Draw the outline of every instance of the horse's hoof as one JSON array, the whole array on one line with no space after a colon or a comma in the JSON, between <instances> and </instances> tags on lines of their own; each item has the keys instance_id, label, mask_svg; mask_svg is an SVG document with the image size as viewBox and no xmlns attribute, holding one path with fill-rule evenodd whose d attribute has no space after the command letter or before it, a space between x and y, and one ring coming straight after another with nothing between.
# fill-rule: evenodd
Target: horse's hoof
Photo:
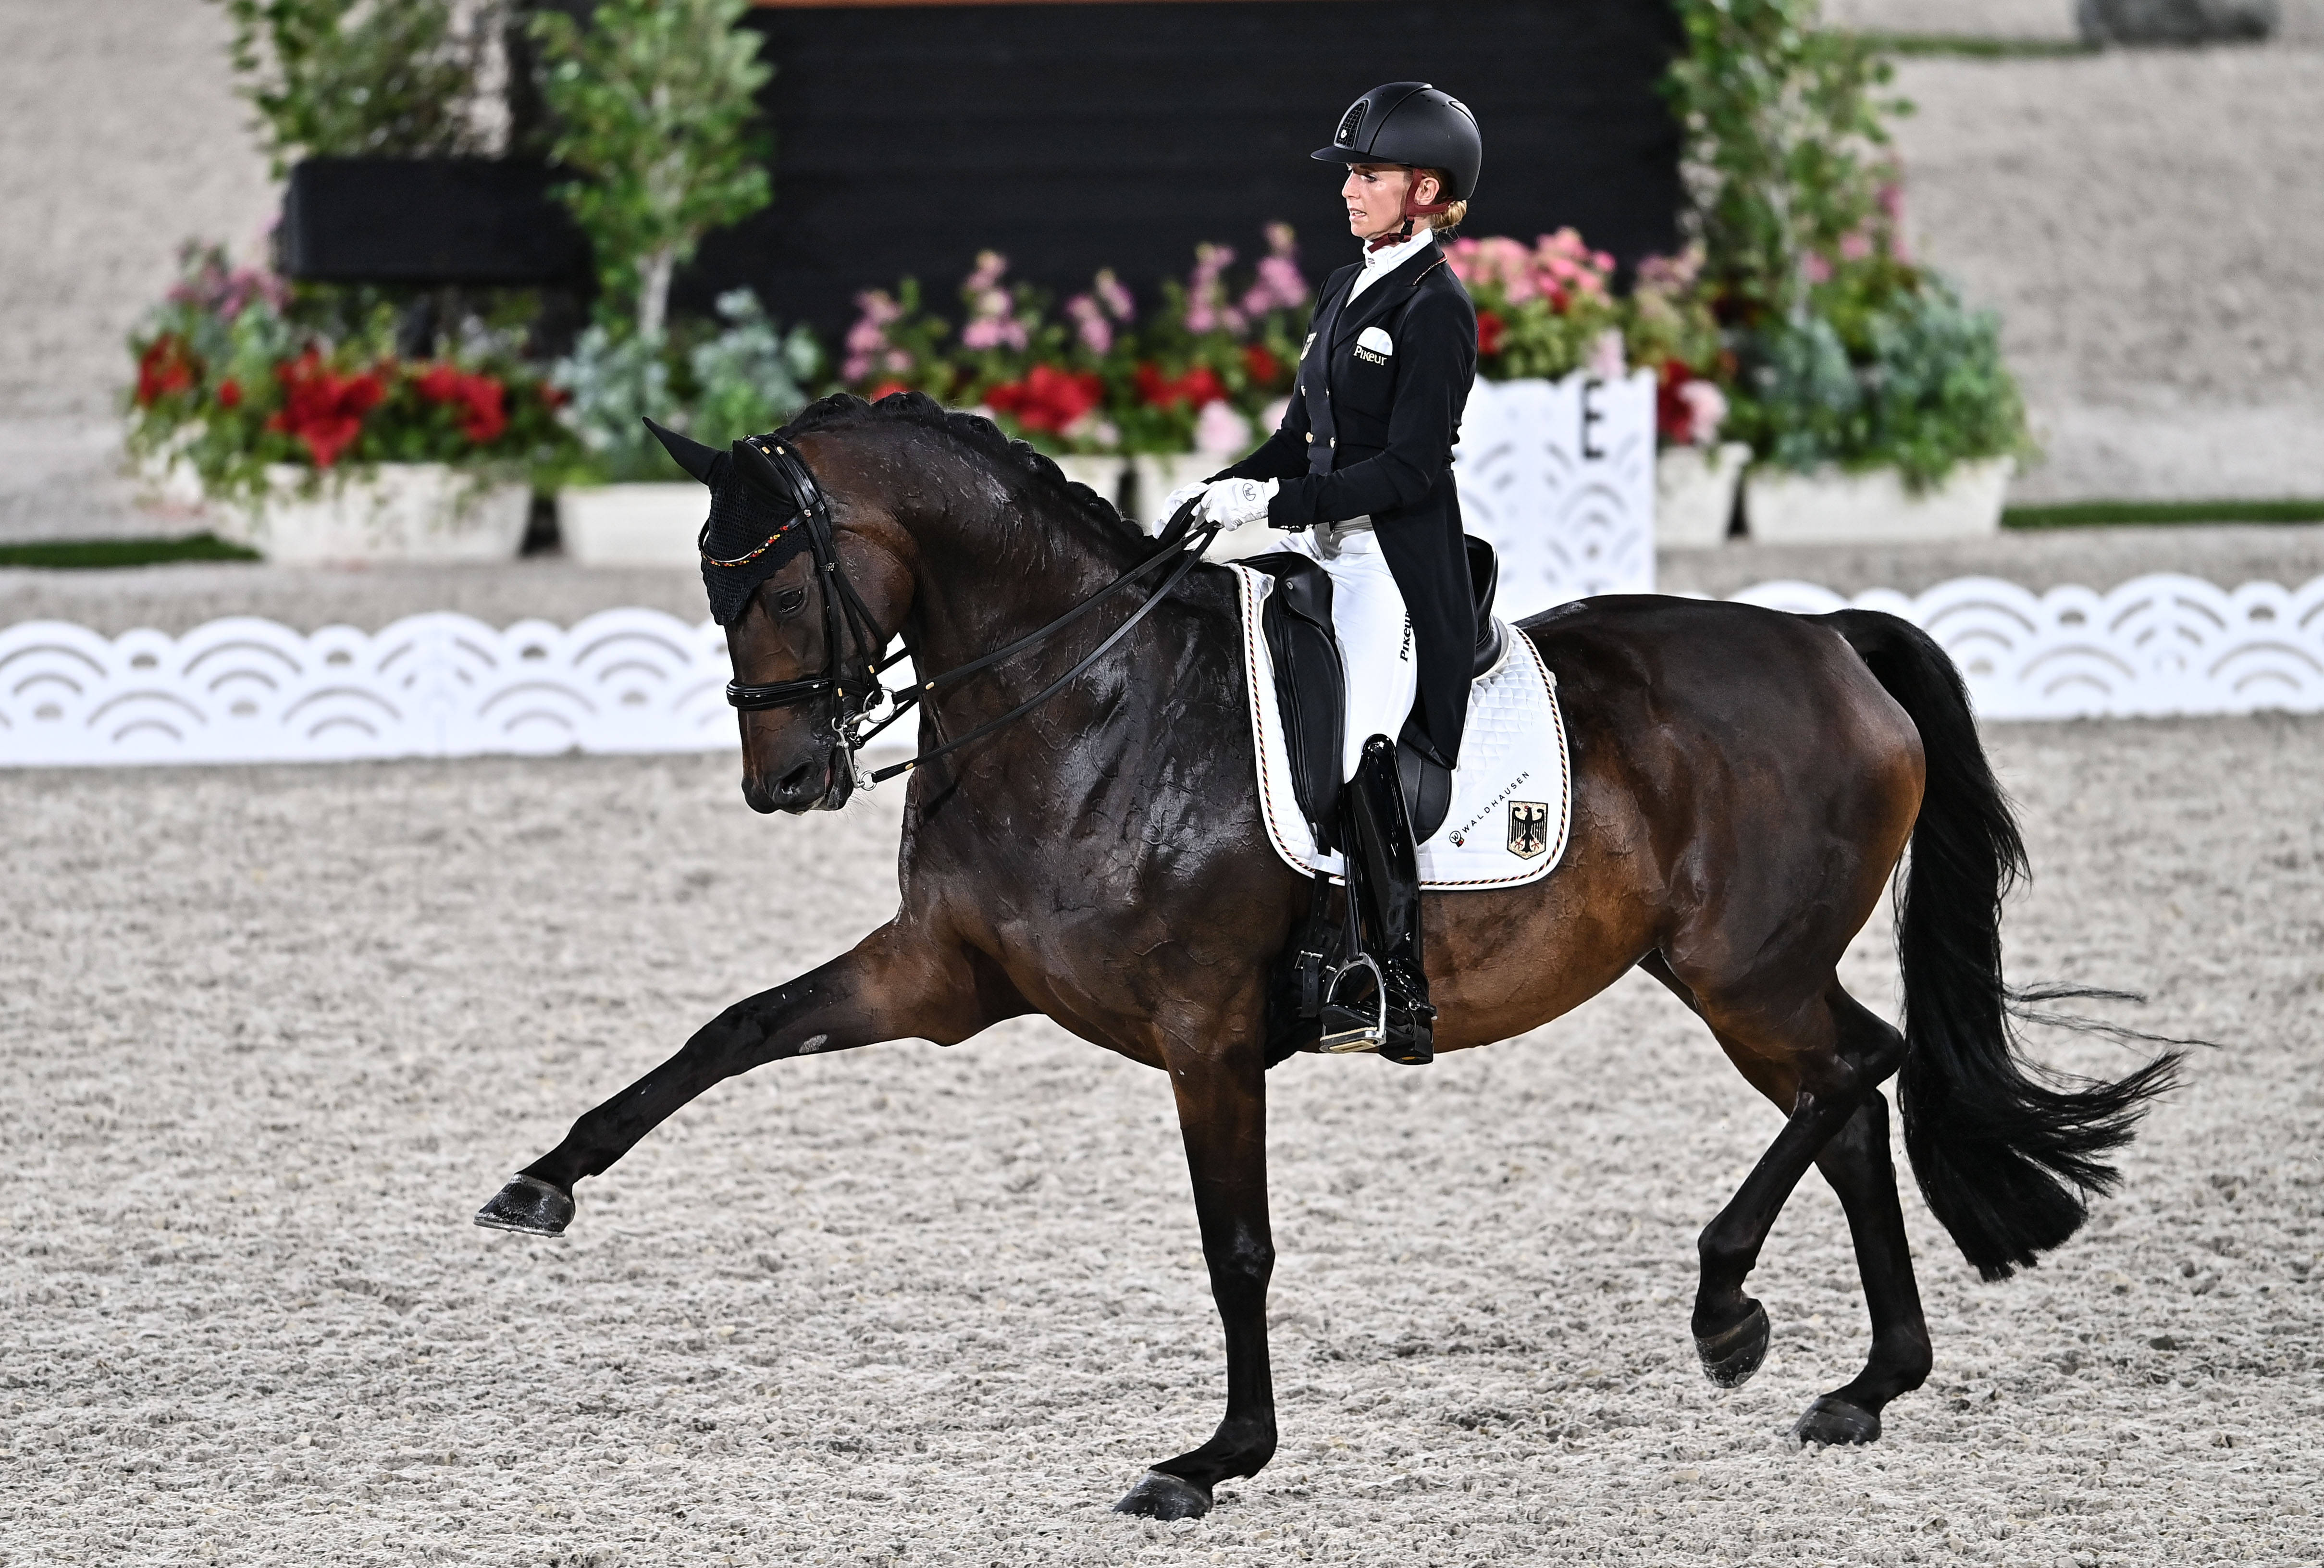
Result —
<instances>
[{"instance_id":1,"label":"horse's hoof","mask_svg":"<svg viewBox=\"0 0 2324 1568\"><path fill-rule=\"evenodd\" d=\"M1882 1426L1877 1414L1836 1395L1824 1395L1812 1404L1793 1430L1794 1437L1803 1445L1810 1443L1825 1445L1858 1445L1872 1443L1879 1437Z\"/></svg>"},{"instance_id":2,"label":"horse's hoof","mask_svg":"<svg viewBox=\"0 0 2324 1568\"><path fill-rule=\"evenodd\" d=\"M544 1236L562 1235L576 1213L576 1204L572 1197L540 1178L521 1175L512 1177L475 1216L475 1223L484 1227Z\"/></svg>"},{"instance_id":3,"label":"horse's hoof","mask_svg":"<svg viewBox=\"0 0 2324 1568\"><path fill-rule=\"evenodd\" d=\"M1166 1521L1200 1517L1213 1507L1210 1493L1180 1478L1149 1471L1114 1507L1114 1512Z\"/></svg>"},{"instance_id":4,"label":"horse's hoof","mask_svg":"<svg viewBox=\"0 0 2324 1568\"><path fill-rule=\"evenodd\" d=\"M1708 1379L1715 1385L1726 1388L1738 1388L1749 1379L1763 1363L1770 1338L1770 1324L1763 1306L1754 1300L1745 1320L1714 1335L1696 1338L1696 1347Z\"/></svg>"}]
</instances>

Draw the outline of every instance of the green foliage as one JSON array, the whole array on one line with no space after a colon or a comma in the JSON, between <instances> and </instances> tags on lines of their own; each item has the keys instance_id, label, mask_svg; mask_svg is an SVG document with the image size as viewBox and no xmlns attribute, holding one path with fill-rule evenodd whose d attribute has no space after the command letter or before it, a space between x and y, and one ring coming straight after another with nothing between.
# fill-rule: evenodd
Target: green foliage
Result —
<instances>
[{"instance_id":1,"label":"green foliage","mask_svg":"<svg viewBox=\"0 0 2324 1568\"><path fill-rule=\"evenodd\" d=\"M822 354L811 330L802 324L783 335L751 290L734 290L718 297L717 312L726 325L723 332L695 347L687 359L696 390L689 435L710 445L721 446L778 428L809 400L807 390L822 369Z\"/></svg>"},{"instance_id":2,"label":"green foliage","mask_svg":"<svg viewBox=\"0 0 2324 1568\"><path fill-rule=\"evenodd\" d=\"M1677 0L1689 44L1666 78L1665 89L1687 134L1685 173L1715 281L1738 308L1794 315L1801 306L1810 256L1837 257L1850 238L1886 232L1893 215L1881 198L1894 176L1884 119L1911 111L1904 100L1880 96L1894 72L1868 40L1819 25L1817 0Z\"/></svg>"},{"instance_id":3,"label":"green foliage","mask_svg":"<svg viewBox=\"0 0 2324 1568\"><path fill-rule=\"evenodd\" d=\"M0 567L57 569L109 569L186 561L257 561L263 558L258 550L218 540L213 533L202 532L191 536L56 540L0 546Z\"/></svg>"},{"instance_id":4,"label":"green foliage","mask_svg":"<svg viewBox=\"0 0 2324 1568\"><path fill-rule=\"evenodd\" d=\"M1959 461L2032 454L2020 395L2001 357L1998 318L1991 313L1969 310L1941 281L1890 269L1865 269L1870 279L1846 272L1814 289L1803 318L1770 323L1745 339L1746 359L1729 427L1764 459L1803 472L1831 465L1854 469L1893 465L1915 491L1940 483Z\"/></svg>"},{"instance_id":5,"label":"green foliage","mask_svg":"<svg viewBox=\"0 0 2324 1568\"><path fill-rule=\"evenodd\" d=\"M722 294L716 305L724 327L687 346L686 334L646 336L618 333L602 323L591 326L551 377L567 399L565 419L581 449L562 477L585 484L667 480L674 475L668 456L642 423L647 416L715 447L778 428L809 400L808 390L822 369L822 355L810 329L801 325L784 334L749 290Z\"/></svg>"},{"instance_id":6,"label":"green foliage","mask_svg":"<svg viewBox=\"0 0 2324 1568\"><path fill-rule=\"evenodd\" d=\"M244 82L242 93L260 112L263 144L278 179L301 156L411 156L466 153L478 150L471 109L479 45L488 31L482 17L460 31L447 0L220 0L232 24L229 58Z\"/></svg>"},{"instance_id":7,"label":"green foliage","mask_svg":"<svg viewBox=\"0 0 2324 1568\"><path fill-rule=\"evenodd\" d=\"M749 0L602 0L586 28L560 12L542 10L530 24L547 63L541 91L559 126L551 156L577 178L558 190L595 245L601 282L600 319L652 338L663 332L671 276L710 229L737 222L764 206L770 198L764 137L752 133L756 93L773 73L760 59L757 34L736 27Z\"/></svg>"}]
</instances>

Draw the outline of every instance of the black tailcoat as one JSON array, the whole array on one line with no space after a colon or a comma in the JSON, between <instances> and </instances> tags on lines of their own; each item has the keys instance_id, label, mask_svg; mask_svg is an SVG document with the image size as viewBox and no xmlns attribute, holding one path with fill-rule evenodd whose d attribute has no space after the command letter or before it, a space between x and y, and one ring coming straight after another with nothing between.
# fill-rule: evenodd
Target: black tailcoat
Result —
<instances>
[{"instance_id":1,"label":"black tailcoat","mask_svg":"<svg viewBox=\"0 0 2324 1568\"><path fill-rule=\"evenodd\" d=\"M1221 475L1280 480L1268 516L1271 525L1292 530L1369 515L1413 622L1417 658L1416 705L1402 738L1448 768L1458 763L1475 639L1474 609L1451 457L1479 357L1475 315L1470 298L1439 246L1431 244L1349 301L1360 263L1334 272L1321 295L1299 370L1299 384L1278 430L1258 451ZM1382 355L1359 343L1369 327L1386 332L1393 350Z\"/></svg>"}]
</instances>

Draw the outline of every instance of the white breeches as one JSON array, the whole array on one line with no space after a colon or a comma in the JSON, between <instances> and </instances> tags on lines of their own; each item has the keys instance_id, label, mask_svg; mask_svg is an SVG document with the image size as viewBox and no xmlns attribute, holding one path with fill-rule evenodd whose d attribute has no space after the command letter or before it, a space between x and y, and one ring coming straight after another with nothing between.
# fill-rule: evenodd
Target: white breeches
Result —
<instances>
[{"instance_id":1,"label":"white breeches","mask_svg":"<svg viewBox=\"0 0 2324 1568\"><path fill-rule=\"evenodd\" d=\"M1341 534L1325 528L1291 534L1284 546L1320 562L1333 580L1334 629L1348 681L1342 779L1353 778L1366 741L1375 733L1397 740L1417 694L1415 640L1405 601L1371 530L1365 528Z\"/></svg>"}]
</instances>

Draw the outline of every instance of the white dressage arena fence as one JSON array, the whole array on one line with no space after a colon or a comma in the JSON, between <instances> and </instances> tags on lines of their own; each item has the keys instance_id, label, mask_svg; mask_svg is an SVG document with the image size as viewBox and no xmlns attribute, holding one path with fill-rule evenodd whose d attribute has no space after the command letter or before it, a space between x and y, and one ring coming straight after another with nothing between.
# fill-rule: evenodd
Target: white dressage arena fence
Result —
<instances>
[{"instance_id":1,"label":"white dressage arena fence","mask_svg":"<svg viewBox=\"0 0 2324 1568\"><path fill-rule=\"evenodd\" d=\"M111 639L69 623L29 622L0 629L0 767L292 761L512 754L660 752L733 749L738 733L722 690L731 673L721 631L634 607L602 613L565 629L531 620L500 630L451 613L407 617L374 634L337 626L306 635L263 619L224 618L177 637L143 630ZM1993 578L1957 579L1914 596L1878 590L1849 598L1805 583L1763 584L1735 597L1786 611L1820 613L1850 604L1891 612L1928 629L1962 669L1981 717L1997 720L2324 711L2324 576L2296 589L2256 582L2228 592L2191 577L2153 575L2105 592L2062 586L2040 595Z\"/></svg>"}]
</instances>

